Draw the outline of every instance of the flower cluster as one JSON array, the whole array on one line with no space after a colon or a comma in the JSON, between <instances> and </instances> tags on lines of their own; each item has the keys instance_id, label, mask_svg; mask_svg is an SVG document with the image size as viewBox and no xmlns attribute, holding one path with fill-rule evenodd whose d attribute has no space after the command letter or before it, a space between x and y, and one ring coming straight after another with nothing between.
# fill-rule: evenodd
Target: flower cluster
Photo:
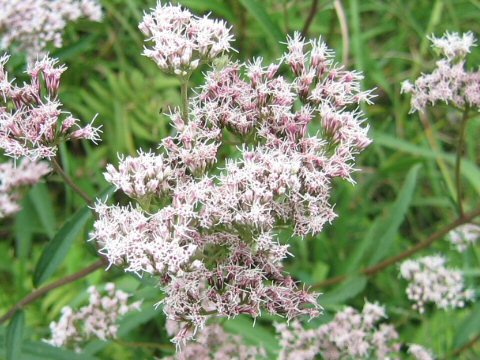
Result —
<instances>
[{"instance_id":1,"label":"flower cluster","mask_svg":"<svg viewBox=\"0 0 480 360\"><path fill-rule=\"evenodd\" d=\"M55 157L59 140L78 139L88 139L94 142L98 141L100 129L89 124L84 127L80 126L79 121L69 113L62 111L62 105L57 97L61 75L66 70L66 66L58 66L58 60L46 57L31 64L27 71L30 81L22 86L18 86L8 79L8 74L5 68L9 56L2 56L0 60L0 148L4 150L7 155L16 159L20 157L26 157L34 160L44 158L49 159Z\"/></svg>"},{"instance_id":2,"label":"flower cluster","mask_svg":"<svg viewBox=\"0 0 480 360\"><path fill-rule=\"evenodd\" d=\"M154 43L153 48L145 48L144 55L154 60L162 70L187 78L202 62L210 61L222 53L230 50L230 43L233 38L225 22L211 19L206 16L199 18L186 9L170 4L162 5L159 1L156 8L145 15L139 26L140 30Z\"/></svg>"},{"instance_id":3,"label":"flower cluster","mask_svg":"<svg viewBox=\"0 0 480 360\"><path fill-rule=\"evenodd\" d=\"M407 80L402 85L402 92L408 93L412 93L411 106L411 112L419 111L423 111L428 105L432 106L439 102L449 103L461 109L468 107L480 108L480 71L466 71L465 66L466 61L465 57L470 52L470 48L476 45L476 40L472 33L466 33L461 36L456 33L447 33L441 38L430 37L433 47L438 50L443 57L436 63L437 67L432 73L422 75L412 84Z\"/></svg>"},{"instance_id":4,"label":"flower cluster","mask_svg":"<svg viewBox=\"0 0 480 360\"><path fill-rule=\"evenodd\" d=\"M464 224L450 231L448 235L448 239L453 246L454 246L458 252L463 252L470 246L475 244L480 237L480 226L475 224Z\"/></svg>"},{"instance_id":5,"label":"flower cluster","mask_svg":"<svg viewBox=\"0 0 480 360\"><path fill-rule=\"evenodd\" d=\"M51 338L45 341L50 344L57 347L63 347L70 346L80 351L79 345L83 342L91 338L98 338L104 340L116 337L118 328L118 320L128 312L135 310L139 310L141 302L128 303L129 294L115 288L114 283L107 283L105 287L106 295L102 296L96 288L92 286L88 288L89 296L89 304L76 311L67 306L62 308L62 315L58 322L53 322L50 324Z\"/></svg>"},{"instance_id":6,"label":"flower cluster","mask_svg":"<svg viewBox=\"0 0 480 360\"><path fill-rule=\"evenodd\" d=\"M419 360L434 360L435 358L430 350L423 347L423 346L416 344L410 344L408 350L408 351L412 356L414 359Z\"/></svg>"},{"instance_id":7,"label":"flower cluster","mask_svg":"<svg viewBox=\"0 0 480 360\"><path fill-rule=\"evenodd\" d=\"M415 260L407 260L402 263L400 267L400 276L409 281L406 292L409 299L415 303L411 306L422 314L425 310L426 303L434 303L439 309L459 308L463 307L467 301L473 300L474 291L465 288L463 277L461 271L450 269L445 267L446 259L438 255L434 256L428 256Z\"/></svg>"},{"instance_id":8,"label":"flower cluster","mask_svg":"<svg viewBox=\"0 0 480 360\"><path fill-rule=\"evenodd\" d=\"M0 0L0 48L9 48L16 45L21 51L25 51L30 59L34 58L45 53L46 46L51 43L56 47L62 47L62 38L63 32L68 23L76 20L82 17L95 21L100 21L102 17L102 11L100 5L97 0L24 0L20 1L4 0Z\"/></svg>"},{"instance_id":9,"label":"flower cluster","mask_svg":"<svg viewBox=\"0 0 480 360\"><path fill-rule=\"evenodd\" d=\"M200 360L228 360L232 359L239 360L249 360L266 359L266 354L264 349L245 345L242 338L240 336L227 333L219 324L210 324L205 327L195 340L189 342L173 357L164 357L163 360L189 360L193 359ZM167 331L171 336L177 333L181 325L172 321L167 321Z\"/></svg>"},{"instance_id":10,"label":"flower cluster","mask_svg":"<svg viewBox=\"0 0 480 360\"><path fill-rule=\"evenodd\" d=\"M329 200L332 179L339 177L351 181L355 156L370 143L359 104L370 101L371 93L360 89L361 74L347 70L335 63L333 53L321 40L307 41L296 34L287 40L287 51L277 63L264 65L260 58L245 64L229 62L215 65L205 76L205 82L188 102L188 112L172 111L169 115L176 134L161 141L159 154L140 152L137 157L121 157L118 169L110 165L105 175L107 180L136 200L136 204L110 206L98 201L95 210L98 215L91 238L99 244L100 251L112 264L125 266L126 270L140 275L146 273L158 276L165 293L163 308L168 318L185 325L173 341L186 340L203 327L210 316L234 317L242 313L257 317L262 310L291 319L300 315L317 316L320 310L314 294L296 284L282 269L282 261L288 254L288 246L277 241L278 225L292 224L295 235L302 236L319 234L324 225L336 218ZM147 14L141 28L159 28L158 35L165 36L163 26L170 27L170 37L197 35L199 31L185 30L185 26L200 21L182 8L158 5L152 14ZM236 137L242 145L236 157L222 160L219 154L225 136ZM209 36L211 49L226 49L225 39ZM170 46L157 46L158 58L171 59ZM218 53L207 50L211 57Z\"/></svg>"},{"instance_id":11,"label":"flower cluster","mask_svg":"<svg viewBox=\"0 0 480 360\"><path fill-rule=\"evenodd\" d=\"M321 355L323 359L332 360L351 358L356 359L385 359L393 357L400 350L400 344L397 340L399 335L391 324L377 324L386 317L384 308L376 303L366 302L361 313L350 307L348 307L337 313L332 321L315 329L304 329L298 321L293 321L290 327L286 324L276 324L276 329L280 337L281 351L279 355L279 360L294 360L298 359L307 360L314 359L316 355Z\"/></svg>"},{"instance_id":12,"label":"flower cluster","mask_svg":"<svg viewBox=\"0 0 480 360\"><path fill-rule=\"evenodd\" d=\"M28 159L23 159L16 163L10 161L0 164L0 218L2 218L13 214L19 211L20 207L18 201L21 195L20 190L26 186L31 186L39 182L42 177L50 172L50 169L47 163L43 162L34 162Z\"/></svg>"}]
</instances>

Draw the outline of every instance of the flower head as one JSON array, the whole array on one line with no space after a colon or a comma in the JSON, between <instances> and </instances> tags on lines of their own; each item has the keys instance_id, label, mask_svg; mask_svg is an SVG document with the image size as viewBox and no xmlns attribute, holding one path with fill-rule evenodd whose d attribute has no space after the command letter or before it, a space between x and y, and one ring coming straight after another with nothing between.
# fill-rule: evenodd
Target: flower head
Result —
<instances>
[{"instance_id":1,"label":"flower head","mask_svg":"<svg viewBox=\"0 0 480 360\"><path fill-rule=\"evenodd\" d=\"M94 142L98 141L100 129L91 124L81 127L78 119L74 118L70 113L62 111L62 105L57 97L61 76L67 67L58 64L58 60L47 56L32 63L26 71L30 78L30 83L19 86L8 79L8 74L4 68L9 56L5 56L0 59L0 146L8 156L15 158L26 157L33 160L45 158L50 159L56 155L58 140L63 139L88 139ZM43 86L47 90L44 94Z\"/></svg>"},{"instance_id":2,"label":"flower head","mask_svg":"<svg viewBox=\"0 0 480 360\"><path fill-rule=\"evenodd\" d=\"M2 34L0 44L0 48L5 48L17 47L21 50L26 52L30 60L36 57L45 55L45 49L50 44L58 48L62 46L62 38L63 32L68 23L83 17L93 21L100 21L102 17L102 13L100 5L97 0L24 0L20 1L0 0L0 33Z\"/></svg>"},{"instance_id":3,"label":"flower head","mask_svg":"<svg viewBox=\"0 0 480 360\"><path fill-rule=\"evenodd\" d=\"M428 256L415 260L407 260L402 263L400 267L400 276L409 281L406 291L408 299L414 302L412 307L422 313L425 311L425 305L429 303L434 303L437 307L441 309L460 308L464 307L465 303L473 299L473 291L465 289L463 277L460 271L445 267L446 261L442 256L435 255L433 256Z\"/></svg>"},{"instance_id":4,"label":"flower head","mask_svg":"<svg viewBox=\"0 0 480 360\"><path fill-rule=\"evenodd\" d=\"M140 30L148 37L147 41L154 43L152 48L145 47L144 55L153 59L162 70L181 76L186 77L203 62L209 62L221 53L231 50L230 43L233 38L228 27L224 21L210 19L207 15L201 18L194 15L188 10L170 3L163 5L159 1L154 9L145 15L139 26Z\"/></svg>"}]
</instances>

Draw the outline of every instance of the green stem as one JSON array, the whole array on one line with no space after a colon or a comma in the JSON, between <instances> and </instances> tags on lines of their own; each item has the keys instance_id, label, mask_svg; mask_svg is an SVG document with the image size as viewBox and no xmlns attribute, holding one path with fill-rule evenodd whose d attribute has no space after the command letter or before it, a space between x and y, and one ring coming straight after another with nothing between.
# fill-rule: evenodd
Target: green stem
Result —
<instances>
[{"instance_id":1,"label":"green stem","mask_svg":"<svg viewBox=\"0 0 480 360\"><path fill-rule=\"evenodd\" d=\"M181 111L182 119L186 122L188 122L188 78L184 78L186 79L182 79L181 86Z\"/></svg>"},{"instance_id":2,"label":"green stem","mask_svg":"<svg viewBox=\"0 0 480 360\"><path fill-rule=\"evenodd\" d=\"M463 192L461 178L461 163L465 141L466 123L467 125L469 108L467 106L463 113L462 119L461 120L460 129L457 148L456 154L455 171L456 191L457 199L457 204L460 216L462 216L464 212L462 202Z\"/></svg>"},{"instance_id":3,"label":"green stem","mask_svg":"<svg viewBox=\"0 0 480 360\"><path fill-rule=\"evenodd\" d=\"M84 192L81 188L77 186L73 180L70 177L63 169L60 165L56 160L57 159L53 159L52 158L51 163L55 171L60 175L67 185L69 185L72 189L75 192L81 197L84 199L87 204L87 205L92 206L93 202L89 195Z\"/></svg>"}]
</instances>

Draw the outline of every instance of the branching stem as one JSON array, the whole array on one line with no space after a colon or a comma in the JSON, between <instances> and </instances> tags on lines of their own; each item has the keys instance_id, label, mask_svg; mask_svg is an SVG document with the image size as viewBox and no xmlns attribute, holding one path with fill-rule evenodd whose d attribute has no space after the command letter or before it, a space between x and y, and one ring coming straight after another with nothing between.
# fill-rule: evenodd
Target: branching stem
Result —
<instances>
[{"instance_id":1,"label":"branching stem","mask_svg":"<svg viewBox=\"0 0 480 360\"><path fill-rule=\"evenodd\" d=\"M462 215L457 219L431 235L429 237L401 253L386 259L372 266L360 270L360 273L367 276L372 276L389 267L399 262L428 247L436 241L441 239L451 231L459 226L470 222L476 217L480 216L480 206L471 212ZM347 279L347 275L340 275L325 280L311 287L314 289L322 288L340 283Z\"/></svg>"}]
</instances>

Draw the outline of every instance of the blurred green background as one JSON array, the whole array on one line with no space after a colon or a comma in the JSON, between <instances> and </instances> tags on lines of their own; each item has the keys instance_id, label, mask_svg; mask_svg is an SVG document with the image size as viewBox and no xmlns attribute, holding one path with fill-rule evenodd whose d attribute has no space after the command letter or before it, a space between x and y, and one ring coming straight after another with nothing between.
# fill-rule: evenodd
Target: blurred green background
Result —
<instances>
[{"instance_id":1,"label":"blurred green background","mask_svg":"<svg viewBox=\"0 0 480 360\"><path fill-rule=\"evenodd\" d=\"M375 105L365 107L373 143L358 159L355 185L337 181L331 198L339 217L318 236L301 240L284 231L281 240L292 244L291 251L295 256L286 262L286 269L297 279L310 285L340 274L349 274L347 281L335 287L322 288L319 300L326 310L324 315L309 324L314 327L331 319L332 314L346 304L361 308L365 299L386 304L390 322L395 325L404 343L417 343L431 349L441 358L450 354L480 332L480 305L473 304L460 311L442 311L429 308L423 317L412 311L405 294L406 283L398 277L398 266L393 266L372 278L357 275L358 270L395 254L422 240L456 217L455 194L452 186L459 113L442 105L422 115L409 114L409 98L400 94L400 83L406 79L415 79L423 71L427 72L434 67L435 57L425 36L433 33L439 36L446 30L480 34L480 1L431 0L405 1L343 0L335 10L334 1L286 0L188 0L179 2L198 14L210 13L229 21L236 36L234 57L242 61L261 55L268 61L281 57L286 35L303 29L314 4L317 9L308 31L308 37L322 37L347 66L365 72L364 88L376 88ZM66 108L87 123L98 113L97 123L103 125L103 141L97 146L84 142L75 142L61 148L63 167L93 197L107 186L102 174L107 163L117 163L117 153L135 155L137 149L155 149L162 138L170 134L171 129L163 113L180 103L178 80L162 73L151 60L141 55L144 39L137 27L145 11L155 5L156 0L101 0L105 19L100 23L83 21L67 26L63 49L51 49L51 54L68 66L61 85L61 98ZM162 310L153 307L163 296L154 279L133 277L118 269L99 271L83 279L52 291L25 309L26 325L23 337L22 359L146 359L171 354L174 349L166 335ZM36 266L46 246L63 224L83 203L54 174L46 182L30 190L23 200L23 210L13 219L0 221L0 309L2 313L33 289ZM107 342L92 341L81 355L43 345L40 340L49 336L48 323L59 318L61 306L82 304L87 300L86 287L114 280L121 288L132 292L135 299L144 299L143 311L126 317L122 323L119 340ZM479 151L480 115L468 122L466 155L462 167L467 212L479 203L480 185ZM242 335L247 343L262 344L272 356L278 347L270 317L262 316L253 328L251 319L241 318L224 323L226 330ZM91 223L90 219L80 235L75 238L58 268L48 282L79 270L97 260L93 245L87 242ZM447 253L451 264L465 271L467 284L479 293L480 251L478 246L460 254L451 251L447 241L440 241L420 254ZM9 70L21 79L25 64L23 54L13 54ZM480 359L480 344L453 358ZM0 327L0 359L5 353L6 323ZM480 58L480 51L474 50L469 59L469 66L477 68ZM193 85L202 83L202 72L198 70L192 78ZM343 13L347 26L343 35L339 16ZM114 201L125 201L121 194L115 194Z\"/></svg>"}]
</instances>

